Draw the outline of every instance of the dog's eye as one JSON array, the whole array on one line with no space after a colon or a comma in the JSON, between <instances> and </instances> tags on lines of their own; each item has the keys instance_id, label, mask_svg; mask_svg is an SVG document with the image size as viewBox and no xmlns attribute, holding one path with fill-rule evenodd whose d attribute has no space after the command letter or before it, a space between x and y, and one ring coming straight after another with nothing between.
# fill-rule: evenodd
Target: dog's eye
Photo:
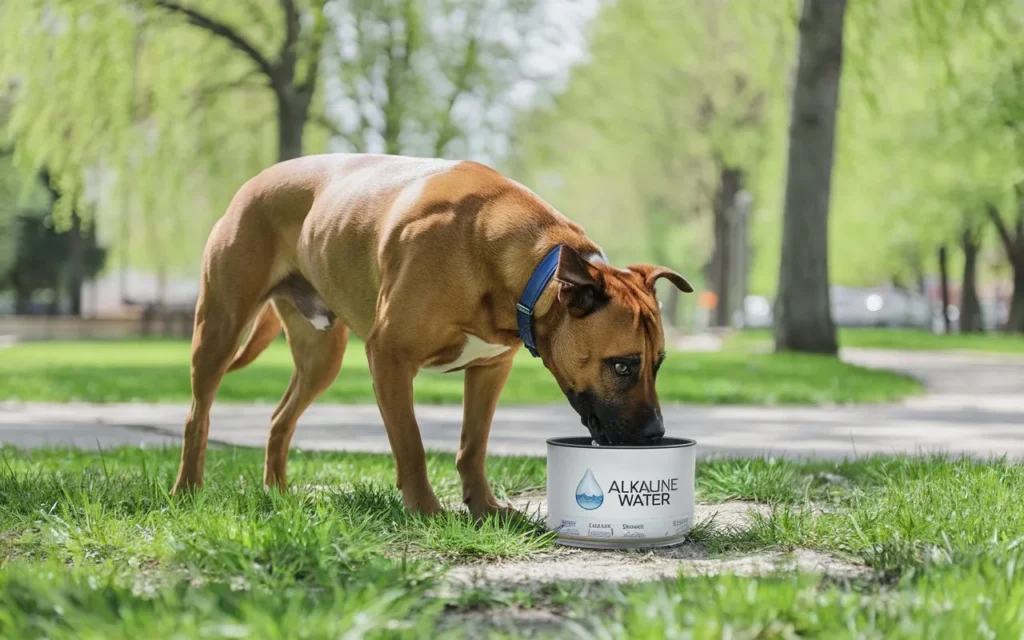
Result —
<instances>
[{"instance_id":1,"label":"dog's eye","mask_svg":"<svg viewBox=\"0 0 1024 640\"><path fill-rule=\"evenodd\" d=\"M630 366L623 363L616 363L614 366L616 373L621 376L626 376L630 375L631 371Z\"/></svg>"}]
</instances>

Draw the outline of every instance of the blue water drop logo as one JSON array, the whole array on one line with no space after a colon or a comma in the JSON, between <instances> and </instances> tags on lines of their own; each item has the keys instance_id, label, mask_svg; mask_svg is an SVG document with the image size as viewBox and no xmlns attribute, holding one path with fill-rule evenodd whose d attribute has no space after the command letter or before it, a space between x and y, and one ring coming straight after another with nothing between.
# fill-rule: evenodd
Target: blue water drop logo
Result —
<instances>
[{"instance_id":1,"label":"blue water drop logo","mask_svg":"<svg viewBox=\"0 0 1024 640\"><path fill-rule=\"evenodd\" d=\"M579 506L586 510L595 510L603 504L604 498L604 494L600 486L597 482L591 470L588 468L585 474L576 488L576 501Z\"/></svg>"}]
</instances>

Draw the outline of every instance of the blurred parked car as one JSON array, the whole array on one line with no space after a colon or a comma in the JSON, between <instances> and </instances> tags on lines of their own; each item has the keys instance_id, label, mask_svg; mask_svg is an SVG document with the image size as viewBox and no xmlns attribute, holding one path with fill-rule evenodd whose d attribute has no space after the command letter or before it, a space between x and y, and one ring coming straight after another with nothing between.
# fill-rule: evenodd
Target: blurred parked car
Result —
<instances>
[{"instance_id":1,"label":"blurred parked car","mask_svg":"<svg viewBox=\"0 0 1024 640\"><path fill-rule=\"evenodd\" d=\"M772 301L764 296L751 295L746 297L744 301L744 311L742 325L740 328L770 328L772 325Z\"/></svg>"},{"instance_id":2,"label":"blurred parked car","mask_svg":"<svg viewBox=\"0 0 1024 640\"><path fill-rule=\"evenodd\" d=\"M837 327L906 327L933 330L933 314L930 302L924 295L891 287L855 289L847 287L833 286L831 290L832 315ZM745 299L742 328L766 328L772 325L772 301L764 296L751 295Z\"/></svg>"},{"instance_id":3,"label":"blurred parked car","mask_svg":"<svg viewBox=\"0 0 1024 640\"><path fill-rule=\"evenodd\" d=\"M994 331L1003 327L1007 322L1009 318L1009 301L991 297L980 301L982 311L983 323L983 327L988 331Z\"/></svg>"},{"instance_id":4,"label":"blurred parked car","mask_svg":"<svg viewBox=\"0 0 1024 640\"><path fill-rule=\"evenodd\" d=\"M924 295L892 287L866 288L853 288L834 286L831 291L833 319L839 327L906 327L928 329L932 328L932 311L930 302Z\"/></svg>"}]
</instances>

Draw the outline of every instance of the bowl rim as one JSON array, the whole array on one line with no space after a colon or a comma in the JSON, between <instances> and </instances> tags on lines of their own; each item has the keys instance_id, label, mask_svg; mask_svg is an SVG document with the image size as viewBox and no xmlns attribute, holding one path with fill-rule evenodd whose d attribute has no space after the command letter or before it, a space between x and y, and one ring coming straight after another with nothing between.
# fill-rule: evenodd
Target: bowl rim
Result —
<instances>
[{"instance_id":1,"label":"bowl rim","mask_svg":"<svg viewBox=\"0 0 1024 640\"><path fill-rule=\"evenodd\" d=\"M546 439L546 443L550 446L569 448L581 448L593 451L610 450L653 450L692 447L697 445L696 440L685 438L664 437L658 445L604 445L595 447L591 444L592 438L588 436L567 436Z\"/></svg>"}]
</instances>

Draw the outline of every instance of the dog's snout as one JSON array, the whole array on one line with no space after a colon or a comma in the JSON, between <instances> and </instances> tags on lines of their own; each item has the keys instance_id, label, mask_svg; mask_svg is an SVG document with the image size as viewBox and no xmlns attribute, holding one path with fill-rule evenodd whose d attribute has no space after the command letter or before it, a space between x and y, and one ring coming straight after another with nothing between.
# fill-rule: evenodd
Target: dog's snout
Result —
<instances>
[{"instance_id":1,"label":"dog's snout","mask_svg":"<svg viewBox=\"0 0 1024 640\"><path fill-rule=\"evenodd\" d=\"M643 428L642 433L645 438L653 442L659 441L665 434L664 422L661 416L655 416L647 422Z\"/></svg>"}]
</instances>

